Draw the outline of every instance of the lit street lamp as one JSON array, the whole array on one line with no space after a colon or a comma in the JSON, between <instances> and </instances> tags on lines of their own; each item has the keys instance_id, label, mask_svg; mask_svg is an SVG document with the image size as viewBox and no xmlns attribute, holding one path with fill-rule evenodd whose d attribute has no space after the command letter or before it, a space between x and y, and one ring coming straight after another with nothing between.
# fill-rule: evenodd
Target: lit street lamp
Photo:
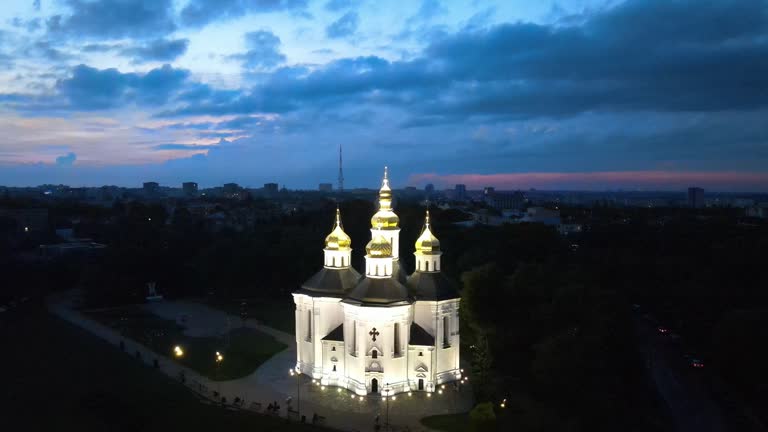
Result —
<instances>
[{"instance_id":1,"label":"lit street lamp","mask_svg":"<svg viewBox=\"0 0 768 432\"><path fill-rule=\"evenodd\" d=\"M174 347L173 351L176 358L180 358L183 357L184 353L183 349L179 346L178 345Z\"/></svg>"},{"instance_id":2,"label":"lit street lamp","mask_svg":"<svg viewBox=\"0 0 768 432\"><path fill-rule=\"evenodd\" d=\"M384 391L386 394L385 398L386 400L386 418L385 422L386 430L389 430L389 395L391 391L390 386L389 388L389 383L385 383L386 387L385 387Z\"/></svg>"},{"instance_id":3,"label":"lit street lamp","mask_svg":"<svg viewBox=\"0 0 768 432\"><path fill-rule=\"evenodd\" d=\"M300 374L297 368L295 372L294 373L294 369L290 369L289 372L291 376L296 376L297 392L297 414L299 418L300 419L301 419L300 408Z\"/></svg>"}]
</instances>

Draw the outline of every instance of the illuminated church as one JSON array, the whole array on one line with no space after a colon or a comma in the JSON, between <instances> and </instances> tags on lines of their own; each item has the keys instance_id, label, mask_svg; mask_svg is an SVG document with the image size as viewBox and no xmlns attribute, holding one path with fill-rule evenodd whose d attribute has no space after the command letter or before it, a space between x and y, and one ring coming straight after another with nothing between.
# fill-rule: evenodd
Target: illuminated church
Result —
<instances>
[{"instance_id":1,"label":"illuminated church","mask_svg":"<svg viewBox=\"0 0 768 432\"><path fill-rule=\"evenodd\" d=\"M455 287L441 272L441 244L432 232L427 211L422 232L415 244L416 271L411 275L406 275L399 262L399 219L392 209L392 194L386 169L379 195L379 209L371 219L371 239L366 248L364 276L351 266L351 238L344 232L338 208L333 231L325 238L324 267L294 292L297 353L296 369L326 385L345 388L359 395L376 393L391 394L413 391L434 392L439 384L462 378L459 363L459 295Z\"/></svg>"}]
</instances>

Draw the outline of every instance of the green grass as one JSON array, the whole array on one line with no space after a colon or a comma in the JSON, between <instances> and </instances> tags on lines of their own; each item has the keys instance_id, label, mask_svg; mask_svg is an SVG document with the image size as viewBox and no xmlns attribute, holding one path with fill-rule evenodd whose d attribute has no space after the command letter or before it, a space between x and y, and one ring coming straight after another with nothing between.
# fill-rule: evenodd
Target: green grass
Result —
<instances>
[{"instance_id":1,"label":"green grass","mask_svg":"<svg viewBox=\"0 0 768 432\"><path fill-rule=\"evenodd\" d=\"M447 432L463 432L469 430L469 417L468 413L439 415L422 418L420 421L423 425L431 429Z\"/></svg>"},{"instance_id":2,"label":"green grass","mask_svg":"<svg viewBox=\"0 0 768 432\"><path fill-rule=\"evenodd\" d=\"M227 411L219 407L201 404L195 395L179 384L152 368L141 365L129 355L84 331L41 311L35 313L31 312L16 322L0 322L1 365L6 373L0 392L0 405L3 410L3 425L17 424L27 430L59 430L137 432L199 431L203 432L235 430L272 431L305 431L318 429L296 424L289 424L283 419L242 412Z\"/></svg>"},{"instance_id":3,"label":"green grass","mask_svg":"<svg viewBox=\"0 0 768 432\"><path fill-rule=\"evenodd\" d=\"M182 329L174 321L166 320L135 307L130 307L106 311L92 312L87 314L100 322L121 331L128 338L139 342L160 354L174 358L180 363L213 380L226 380L239 378L252 374L262 363L287 347L269 335L252 329L241 328L231 331L227 337L190 337L183 334ZM173 348L178 345L183 349L184 355L178 359L173 356ZM218 365L215 360L217 351L222 353L224 360Z\"/></svg>"},{"instance_id":4,"label":"green grass","mask_svg":"<svg viewBox=\"0 0 768 432\"><path fill-rule=\"evenodd\" d=\"M295 306L291 301L270 299L255 298L245 300L247 305L248 317L255 319L266 325L293 335L295 329ZM217 308L235 316L240 317L241 301L231 301L225 302L221 302L211 303L210 306Z\"/></svg>"}]
</instances>

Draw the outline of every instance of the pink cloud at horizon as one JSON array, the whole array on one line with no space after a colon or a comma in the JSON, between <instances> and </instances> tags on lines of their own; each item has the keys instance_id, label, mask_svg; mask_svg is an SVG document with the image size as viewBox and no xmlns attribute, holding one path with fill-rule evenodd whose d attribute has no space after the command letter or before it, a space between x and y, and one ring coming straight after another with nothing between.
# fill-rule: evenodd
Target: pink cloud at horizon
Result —
<instances>
[{"instance_id":1,"label":"pink cloud at horizon","mask_svg":"<svg viewBox=\"0 0 768 432\"><path fill-rule=\"evenodd\" d=\"M408 184L423 184L432 183L439 187L451 188L456 184L465 184L468 189L480 189L487 186L492 186L500 190L527 189L595 190L618 189L669 190L683 190L692 185L722 191L750 191L759 192L768 190L768 173L755 172L712 171L704 172L650 170L646 171L567 172L542 172L479 174L446 174L426 173L414 174L409 177Z\"/></svg>"}]
</instances>

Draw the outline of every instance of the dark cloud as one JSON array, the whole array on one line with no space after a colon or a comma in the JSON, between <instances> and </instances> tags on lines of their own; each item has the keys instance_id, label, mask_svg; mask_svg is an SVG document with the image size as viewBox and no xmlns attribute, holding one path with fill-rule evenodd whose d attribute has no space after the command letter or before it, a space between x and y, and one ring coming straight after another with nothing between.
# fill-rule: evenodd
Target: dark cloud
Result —
<instances>
[{"instance_id":1,"label":"dark cloud","mask_svg":"<svg viewBox=\"0 0 768 432\"><path fill-rule=\"evenodd\" d=\"M188 4L181 10L181 21L183 25L191 27L201 27L213 21L233 19L249 14L274 12L279 11L286 11L301 12L305 10L307 6L307 0L190 0Z\"/></svg>"},{"instance_id":2,"label":"dark cloud","mask_svg":"<svg viewBox=\"0 0 768 432\"><path fill-rule=\"evenodd\" d=\"M400 107L409 111L415 123L421 115L428 119L479 116L518 118L542 116L568 116L590 111L710 111L755 109L768 105L768 21L765 3L757 0L717 3L692 1L632 0L592 16L581 26L551 26L521 23L500 25L480 30L471 28L433 42L420 57L407 61L390 61L375 57L337 60L317 68L289 67L278 69L261 85L223 103L190 105L181 112L216 114L262 112L282 112L358 103L375 103Z\"/></svg>"},{"instance_id":3,"label":"dark cloud","mask_svg":"<svg viewBox=\"0 0 768 432\"><path fill-rule=\"evenodd\" d=\"M73 165L77 158L76 154L72 152L69 152L68 154L61 156L57 157L55 161L57 166L69 166Z\"/></svg>"},{"instance_id":4,"label":"dark cloud","mask_svg":"<svg viewBox=\"0 0 768 432\"><path fill-rule=\"evenodd\" d=\"M55 47L54 45L47 41L38 41L34 43L26 50L26 54L32 56L39 56L53 62L59 62L73 59L76 57Z\"/></svg>"},{"instance_id":5,"label":"dark cloud","mask_svg":"<svg viewBox=\"0 0 768 432\"><path fill-rule=\"evenodd\" d=\"M344 10L349 9L358 5L362 0L330 0L325 3L324 8L329 11L334 12L338 12Z\"/></svg>"},{"instance_id":6,"label":"dark cloud","mask_svg":"<svg viewBox=\"0 0 768 432\"><path fill-rule=\"evenodd\" d=\"M142 39L167 35L176 29L173 18L173 0L63 0L72 13L68 15L55 15L48 19L47 24L48 30L51 34L76 38L97 38L108 39L131 38Z\"/></svg>"},{"instance_id":7,"label":"dark cloud","mask_svg":"<svg viewBox=\"0 0 768 432\"><path fill-rule=\"evenodd\" d=\"M134 62L138 63L154 61L172 61L186 53L189 43L189 39L157 39L147 43L125 48L120 51L121 54L133 58Z\"/></svg>"},{"instance_id":8,"label":"dark cloud","mask_svg":"<svg viewBox=\"0 0 768 432\"><path fill-rule=\"evenodd\" d=\"M184 85L189 75L189 71L182 69L175 69L169 65L165 65L160 68L153 69L145 74L127 73L122 73L115 69L107 69L101 70L82 65L74 67L71 77L57 81L56 87L57 91L68 103L67 108L75 110L87 110L106 109L118 107L131 103L142 105L161 105L169 102L172 98Z\"/></svg>"},{"instance_id":9,"label":"dark cloud","mask_svg":"<svg viewBox=\"0 0 768 432\"><path fill-rule=\"evenodd\" d=\"M286 58L280 51L281 39L269 31L263 30L250 32L244 35L246 45L248 52L231 56L233 58L242 62L245 68L252 69L270 68L275 66L284 62Z\"/></svg>"},{"instance_id":10,"label":"dark cloud","mask_svg":"<svg viewBox=\"0 0 768 432\"><path fill-rule=\"evenodd\" d=\"M330 38L342 38L350 36L356 32L359 24L359 15L355 12L348 12L326 27L326 35Z\"/></svg>"}]
</instances>

